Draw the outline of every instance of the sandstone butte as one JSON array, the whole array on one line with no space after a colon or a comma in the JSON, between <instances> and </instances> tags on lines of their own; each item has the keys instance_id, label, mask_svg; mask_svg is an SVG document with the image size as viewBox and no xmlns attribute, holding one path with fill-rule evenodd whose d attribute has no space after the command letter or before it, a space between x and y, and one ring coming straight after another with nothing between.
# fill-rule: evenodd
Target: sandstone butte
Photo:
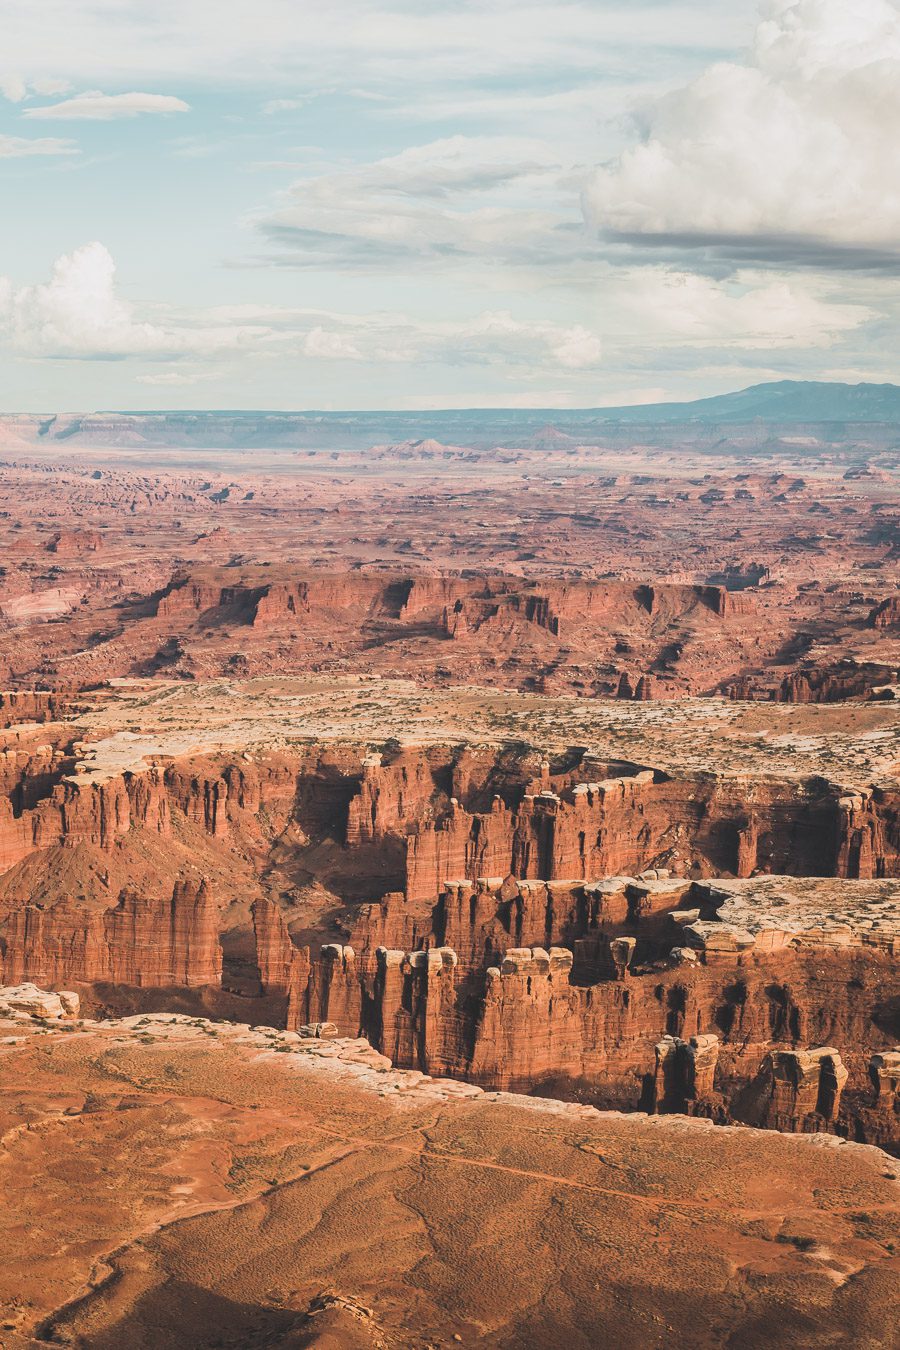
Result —
<instances>
[{"instance_id":1,"label":"sandstone butte","mask_svg":"<svg viewBox=\"0 0 900 1350\"><path fill-rule=\"evenodd\" d=\"M602 450L559 442L490 456L428 443L382 447L371 455L274 452L251 474L236 464L204 474L97 446L67 460L25 431L24 449L0 465L0 625L0 1002L6 1243L1 1345L267 1346L622 1345L893 1345L897 1270L896 1156L900 1155L900 629L896 476L874 447L811 449L800 466L760 446L753 462L698 450Z\"/></svg>"}]
</instances>

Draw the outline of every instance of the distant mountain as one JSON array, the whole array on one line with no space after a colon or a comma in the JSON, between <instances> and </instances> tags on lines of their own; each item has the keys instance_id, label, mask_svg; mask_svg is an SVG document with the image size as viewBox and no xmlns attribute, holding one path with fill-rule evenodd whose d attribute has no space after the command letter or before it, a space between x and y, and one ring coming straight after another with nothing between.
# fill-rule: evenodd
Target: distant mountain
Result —
<instances>
[{"instance_id":1,"label":"distant mountain","mask_svg":"<svg viewBox=\"0 0 900 1350\"><path fill-rule=\"evenodd\" d=\"M201 452L207 467L216 451L284 452L365 450L377 446L433 442L437 445L485 449L522 448L560 453L577 445L685 444L686 439L700 451L715 455L724 443L751 453L765 453L788 427L833 445L857 440L890 450L900 436L900 385L780 381L700 400L605 408L559 409L484 408L407 411L132 410L78 413L0 415L0 451L21 451L30 447L112 450L134 455L167 450Z\"/></svg>"},{"instance_id":2,"label":"distant mountain","mask_svg":"<svg viewBox=\"0 0 900 1350\"><path fill-rule=\"evenodd\" d=\"M176 424L206 418L247 423L253 421L270 433L293 419L306 424L355 426L375 422L415 425L452 425L456 423L529 427L533 434L555 434L592 422L638 422L656 424L677 422L746 423L755 421L821 423L826 422L900 422L900 385L886 384L825 382L787 380L758 384L736 392L690 401L574 409L480 408L410 412L383 410L336 412L303 411L295 412L178 412L160 413L130 412L119 416L165 419Z\"/></svg>"},{"instance_id":3,"label":"distant mountain","mask_svg":"<svg viewBox=\"0 0 900 1350\"><path fill-rule=\"evenodd\" d=\"M756 384L737 392L686 402L627 406L595 410L598 416L613 421L656 423L692 421L746 423L756 420L776 422L900 422L900 386L885 384L785 381Z\"/></svg>"}]
</instances>

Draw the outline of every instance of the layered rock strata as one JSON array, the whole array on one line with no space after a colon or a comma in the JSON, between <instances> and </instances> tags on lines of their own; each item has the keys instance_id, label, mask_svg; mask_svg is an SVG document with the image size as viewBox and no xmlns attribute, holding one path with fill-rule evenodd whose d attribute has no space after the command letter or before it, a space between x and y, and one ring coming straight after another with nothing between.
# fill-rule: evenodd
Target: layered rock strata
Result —
<instances>
[{"instance_id":1,"label":"layered rock strata","mask_svg":"<svg viewBox=\"0 0 900 1350\"><path fill-rule=\"evenodd\" d=\"M772 1050L834 1047L850 1073L838 1127L884 1137L894 1109L876 1105L869 1060L896 1044L897 953L898 793L888 781L850 794L822 779L749 781L740 776L674 775L574 752L547 761L531 751L391 747L377 756L349 746L278 751L255 758L210 754L100 775L79 769L71 748L51 739L13 745L0 762L7 794L0 832L0 970L8 982L222 991L270 999L265 1011L291 1025L333 1022L344 1034L363 1034L398 1062L502 1087L553 1092L626 1107L684 1100L694 1109L740 1118L739 1094L754 1081ZM667 1036L686 1043L713 1034L720 1038L713 1092L658 1079L657 1048ZM279 889L305 859L326 864L339 909L328 925L297 914L294 890ZM147 856L149 871L172 865L168 886L114 887L116 867L133 870ZM90 884L57 893L46 880L50 860L64 878L83 856L91 863ZM380 874L381 900L355 903ZM215 899L200 877L216 868ZM34 877L46 879L41 899L33 896ZM766 875L796 869L807 877Z\"/></svg>"},{"instance_id":2,"label":"layered rock strata","mask_svg":"<svg viewBox=\"0 0 900 1350\"><path fill-rule=\"evenodd\" d=\"M402 837L406 855L406 893L410 900L432 901L446 878L515 875L524 879L596 878L661 866L685 875L694 870L750 876L755 870L866 878L900 875L900 792L891 781L848 797L820 778L799 783L701 775L677 777L637 766L605 764L584 753L571 771L553 773L546 762L529 781L497 781L491 796L491 781L482 774L478 791L472 789L473 755L463 751L452 764L450 792L421 753L411 750L384 764L377 755L367 758L358 797L349 806L347 842Z\"/></svg>"},{"instance_id":3,"label":"layered rock strata","mask_svg":"<svg viewBox=\"0 0 900 1350\"><path fill-rule=\"evenodd\" d=\"M899 892L891 883L820 883L783 878L709 884L657 877L608 879L600 884L503 882L449 885L434 910L435 924L414 950L384 945L385 932L405 930L407 904L401 895L362 915L350 943L327 945L310 968L269 901L256 906L257 932L266 939L259 967L276 973L266 991L283 996L290 1025L329 1020L344 1034L363 1034L395 1063L506 1089L543 1092L628 1109L680 1110L790 1130L831 1129L892 1147L900 1144L894 1105L892 1043L898 1036L896 952L900 949ZM841 1112L842 1091L849 1075L850 1093Z\"/></svg>"},{"instance_id":4,"label":"layered rock strata","mask_svg":"<svg viewBox=\"0 0 900 1350\"><path fill-rule=\"evenodd\" d=\"M222 955L219 939L219 910L206 883L177 885L169 899L148 898L133 891L123 892L115 906L100 910L67 897L48 908L33 904L11 911L0 949L0 978L10 985L27 979L53 987L70 982L126 985L138 988L179 986L190 988L221 983Z\"/></svg>"}]
</instances>

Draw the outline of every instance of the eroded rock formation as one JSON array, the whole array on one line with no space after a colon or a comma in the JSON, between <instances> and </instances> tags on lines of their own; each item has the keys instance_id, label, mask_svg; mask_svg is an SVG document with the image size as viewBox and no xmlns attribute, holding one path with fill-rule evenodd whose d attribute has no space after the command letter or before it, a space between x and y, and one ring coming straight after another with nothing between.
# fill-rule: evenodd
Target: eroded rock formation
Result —
<instances>
[{"instance_id":1,"label":"eroded rock formation","mask_svg":"<svg viewBox=\"0 0 900 1350\"><path fill-rule=\"evenodd\" d=\"M6 787L0 833L0 950L5 981L149 989L171 987L267 1001L265 1014L287 1024L334 1023L344 1035L363 1035L400 1064L514 1090L550 1092L627 1108L680 1109L741 1120L741 1098L776 1048L834 1047L850 1073L844 1114L827 1118L826 1126L880 1139L892 1115L872 1100L869 1059L896 1043L892 962L900 951L890 878L898 873L898 793L888 781L850 795L822 778L750 780L745 776L664 773L575 751L549 758L521 749L312 746L258 755L201 755L100 776L74 764L71 746L23 737L1 761ZM756 1114L773 1125L788 1109L776 1102ZM168 892L150 878L167 874Z\"/></svg>"},{"instance_id":2,"label":"eroded rock formation","mask_svg":"<svg viewBox=\"0 0 900 1350\"><path fill-rule=\"evenodd\" d=\"M887 1048L897 1033L895 957L900 951L896 887L847 882L816 883L769 877L756 882L703 884L664 878L610 879L597 884L504 882L449 886L434 910L434 929L417 933L418 948L389 947L381 941L387 930L409 932L408 903L399 895L361 914L351 945L324 947L304 986L306 956L295 951L282 924L275 962L268 948L259 959L272 962L274 991L288 998L297 1024L329 1020L345 1035L362 1034L396 1063L510 1090L543 1092L625 1109L677 1110L794 1131L835 1130L889 1146L897 1144L893 1061ZM840 1097L850 1072L854 1093L842 1114ZM872 1078L873 1055L883 1055L881 1077ZM258 928L264 935L278 919L268 914Z\"/></svg>"}]
</instances>

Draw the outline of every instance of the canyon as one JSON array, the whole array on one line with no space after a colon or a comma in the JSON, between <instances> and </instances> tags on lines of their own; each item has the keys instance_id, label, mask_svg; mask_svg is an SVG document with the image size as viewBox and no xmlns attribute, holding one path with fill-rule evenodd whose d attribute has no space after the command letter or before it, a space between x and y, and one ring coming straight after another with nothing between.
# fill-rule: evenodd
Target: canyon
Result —
<instances>
[{"instance_id":1,"label":"canyon","mask_svg":"<svg viewBox=\"0 0 900 1350\"><path fill-rule=\"evenodd\" d=\"M672 1111L798 1131L823 1130L896 1150L900 1115L900 987L900 788L874 760L865 786L828 779L814 760L797 776L654 767L570 747L549 756L533 745L387 744L380 752L341 737L290 748L167 754L165 732L153 754L116 769L117 737L77 743L82 761L46 741L66 724L17 724L4 734L18 744L3 756L8 804L0 833L0 980L74 989L96 1013L171 1007L287 1027L330 1025L336 1035L365 1038L399 1067L614 1109ZM786 1102L776 1073L811 1080ZM110 720L114 703L108 693L91 717ZM822 1073L841 1078L840 1090L822 1087Z\"/></svg>"},{"instance_id":2,"label":"canyon","mask_svg":"<svg viewBox=\"0 0 900 1350\"><path fill-rule=\"evenodd\" d=\"M900 534L895 475L873 444L804 446L770 445L748 463L736 446L709 450L581 445L551 437L539 447L488 451L413 441L363 451L279 448L247 459L197 451L186 468L175 452L100 445L67 450L67 439L11 447L0 466L0 627L4 632L0 680L10 688L75 689L121 677L204 679L225 675L369 673L435 685L486 684L550 694L668 699L696 695L811 702L885 696L900 671L900 635L896 607Z\"/></svg>"},{"instance_id":3,"label":"canyon","mask_svg":"<svg viewBox=\"0 0 900 1350\"><path fill-rule=\"evenodd\" d=\"M0 472L0 1052L8 1186L34 1179L38 1219L60 1245L29 1274L17 1265L3 1294L3 1345L111 1345L212 1346L233 1318L237 1345L406 1346L453 1344L591 1345L604 1327L627 1345L661 1345L685 1319L687 1291L709 1287L690 1345L715 1346L736 1318L755 1346L786 1316L800 1345L818 1345L839 1311L879 1349L891 1344L878 1319L896 1264L896 1159L900 1157L900 521L895 463L884 435L667 434L638 443L619 430L587 444L552 429L504 446L420 440L308 445L289 432L249 457L234 448L238 422L217 447L173 447L156 424L107 419L8 425ZM570 1254L578 1307L548 1278L520 1298L514 1280L549 1224L538 1194L568 1213L550 1246ZM442 1269L463 1234L504 1276L490 1294ZM277 1276L256 1250L262 1230L284 1236L311 1195L316 1219ZM96 1241L72 1237L89 1223L74 1167L141 1176L95 1202ZM394 1252L352 1246L352 1223L327 1236L328 1214L357 1215L374 1204ZM488 1187L467 1229L451 1168L465 1166ZM591 1205L628 1201L599 1257ZM857 1189L832 1205L819 1172ZM730 1274L697 1253L719 1242ZM684 1233L680 1196L701 1199ZM650 1278L664 1256L668 1294Z\"/></svg>"}]
</instances>

